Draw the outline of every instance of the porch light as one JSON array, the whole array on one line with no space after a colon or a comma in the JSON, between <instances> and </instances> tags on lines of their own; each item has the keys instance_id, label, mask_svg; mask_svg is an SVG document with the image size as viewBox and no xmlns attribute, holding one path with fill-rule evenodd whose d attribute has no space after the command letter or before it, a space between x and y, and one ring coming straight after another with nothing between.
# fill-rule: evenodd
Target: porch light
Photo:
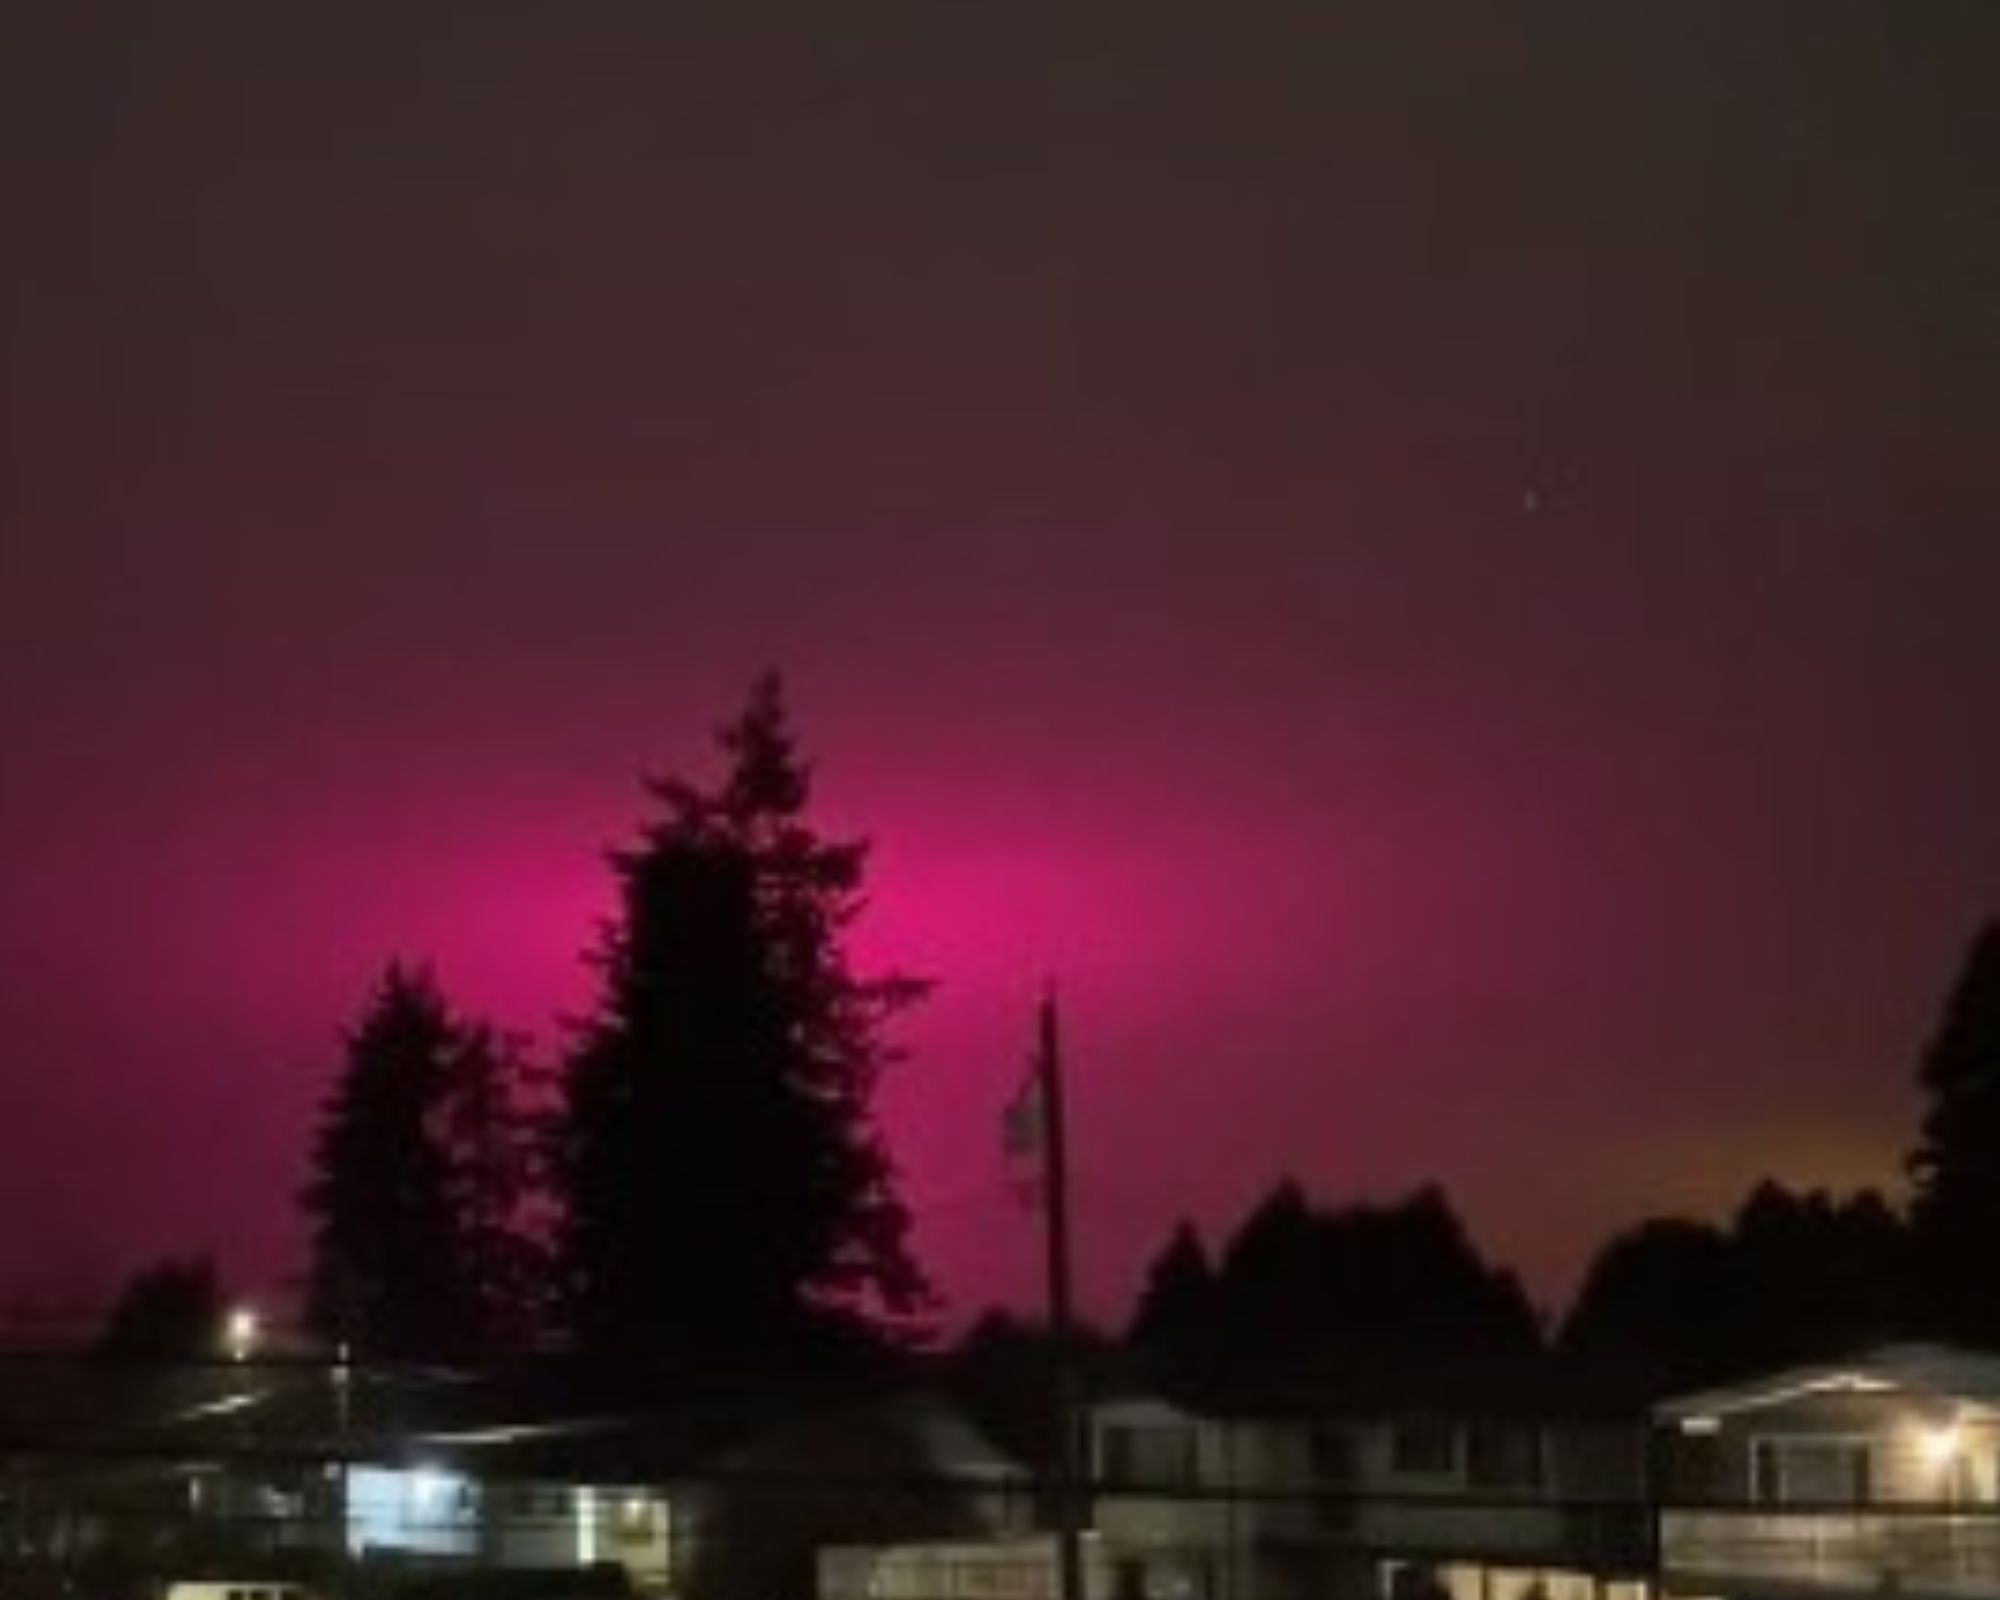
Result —
<instances>
[{"instance_id":1,"label":"porch light","mask_svg":"<svg viewBox=\"0 0 2000 1600\"><path fill-rule=\"evenodd\" d=\"M1918 1443L1921 1459L1933 1470L1944 1470L1959 1458L1963 1447L1962 1429L1956 1422L1942 1426L1925 1428L1921 1432Z\"/></svg>"}]
</instances>

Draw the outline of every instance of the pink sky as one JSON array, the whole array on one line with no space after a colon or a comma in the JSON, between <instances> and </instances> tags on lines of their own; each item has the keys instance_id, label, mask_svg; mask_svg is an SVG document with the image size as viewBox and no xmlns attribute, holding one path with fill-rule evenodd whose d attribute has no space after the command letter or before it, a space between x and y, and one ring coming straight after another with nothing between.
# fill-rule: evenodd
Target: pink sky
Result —
<instances>
[{"instance_id":1,"label":"pink sky","mask_svg":"<svg viewBox=\"0 0 2000 1600\"><path fill-rule=\"evenodd\" d=\"M993 1126L1050 973L1070 1008L1090 1305L1111 1314L1177 1214L1219 1224L1287 1169L1332 1199L1444 1179L1486 1243L1555 1299L1605 1229L1652 1209L1725 1205L1758 1173L1839 1183L1891 1178L1913 1114L1911 1063L1967 937L2000 902L1990 605L2000 583L1988 369L1992 22L1942 29L1822 17L1806 41L1721 5L1639 20L1546 0L1503 25L1468 0L1452 21L1273 5L1221 32L1165 6L1128 32L1054 5L898 9L864 37L816 13L693 7L596 26L523 8L149 23L112 36L61 5L20 7L0 45L14 244L0 270L0 715L9 755L0 826L0 1284L103 1282L150 1251L209 1246L258 1279L289 1271L306 1131L346 1014L391 953L431 956L456 993L551 1043L605 886L598 855L637 820L639 770L691 765L761 667L786 669L832 823L879 841L868 949L939 980L884 1104L929 1258L958 1312L1034 1288L1033 1225L1002 1200Z\"/></svg>"}]
</instances>

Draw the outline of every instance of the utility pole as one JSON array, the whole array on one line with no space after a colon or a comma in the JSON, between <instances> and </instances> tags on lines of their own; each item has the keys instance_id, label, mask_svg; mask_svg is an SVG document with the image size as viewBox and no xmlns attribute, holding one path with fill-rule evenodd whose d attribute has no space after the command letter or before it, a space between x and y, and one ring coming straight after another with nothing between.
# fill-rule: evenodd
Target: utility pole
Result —
<instances>
[{"instance_id":1,"label":"utility pole","mask_svg":"<svg viewBox=\"0 0 2000 1600\"><path fill-rule=\"evenodd\" d=\"M1067 1138L1057 1006L1052 986L1041 999L1035 1085L1039 1104L1053 1400L1056 1437L1053 1490L1059 1600L1086 1600L1082 1553L1083 1481L1074 1322Z\"/></svg>"}]
</instances>

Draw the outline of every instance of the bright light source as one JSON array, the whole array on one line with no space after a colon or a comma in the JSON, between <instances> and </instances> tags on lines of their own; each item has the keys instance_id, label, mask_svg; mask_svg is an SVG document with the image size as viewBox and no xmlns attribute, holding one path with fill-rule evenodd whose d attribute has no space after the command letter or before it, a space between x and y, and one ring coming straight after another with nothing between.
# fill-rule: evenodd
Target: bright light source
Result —
<instances>
[{"instance_id":1,"label":"bright light source","mask_svg":"<svg viewBox=\"0 0 2000 1600\"><path fill-rule=\"evenodd\" d=\"M643 1496L634 1494L626 1497L622 1503L621 1512L624 1522L629 1526L640 1526L647 1520L648 1502Z\"/></svg>"},{"instance_id":2,"label":"bright light source","mask_svg":"<svg viewBox=\"0 0 2000 1600\"><path fill-rule=\"evenodd\" d=\"M229 1312L224 1327L224 1341L227 1352L231 1359L239 1362L247 1360L254 1349L261 1334L261 1322L253 1308L238 1305Z\"/></svg>"},{"instance_id":3,"label":"bright light source","mask_svg":"<svg viewBox=\"0 0 2000 1600\"><path fill-rule=\"evenodd\" d=\"M409 1478L409 1494L413 1511L421 1515L442 1509L452 1488L452 1479L447 1473L432 1467L419 1467L412 1471Z\"/></svg>"},{"instance_id":4,"label":"bright light source","mask_svg":"<svg viewBox=\"0 0 2000 1600\"><path fill-rule=\"evenodd\" d=\"M1957 1423L1942 1426L1925 1428L1919 1438L1920 1454L1927 1465L1936 1470L1947 1468L1958 1458L1963 1447L1962 1432Z\"/></svg>"},{"instance_id":5,"label":"bright light source","mask_svg":"<svg viewBox=\"0 0 2000 1600\"><path fill-rule=\"evenodd\" d=\"M1681 1418L1680 1429L1683 1434L1694 1436L1704 1436L1718 1434L1721 1428L1720 1419L1712 1415L1702 1414L1695 1414Z\"/></svg>"}]
</instances>

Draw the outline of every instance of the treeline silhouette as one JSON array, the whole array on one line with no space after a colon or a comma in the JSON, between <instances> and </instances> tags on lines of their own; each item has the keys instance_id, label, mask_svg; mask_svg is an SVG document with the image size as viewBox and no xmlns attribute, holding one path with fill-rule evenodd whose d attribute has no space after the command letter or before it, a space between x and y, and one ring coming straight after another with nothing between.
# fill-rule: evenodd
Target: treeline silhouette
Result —
<instances>
[{"instance_id":1,"label":"treeline silhouette","mask_svg":"<svg viewBox=\"0 0 2000 1600\"><path fill-rule=\"evenodd\" d=\"M1538 1316L1513 1273L1484 1259L1442 1189L1427 1185L1394 1202L1322 1206L1290 1178L1277 1183L1211 1251L1192 1222L1181 1221L1154 1256L1131 1320L1118 1337L1092 1343L1100 1383L1142 1385L1216 1406L1421 1406L1629 1408L1659 1395L1849 1353L1892 1340L1935 1340L2000 1350L2000 1275L1992 1271L1994 1241L2000 1240L2000 922L1978 931L1917 1069L1925 1109L1906 1161L1911 1193L1900 1206L1872 1189L1843 1194L1758 1181L1726 1221L1654 1216L1614 1234L1593 1256L1573 1302L1559 1318ZM1008 1373L1033 1373L1037 1329L992 1318L974 1329L957 1356L968 1390L976 1396L1006 1394Z\"/></svg>"},{"instance_id":2,"label":"treeline silhouette","mask_svg":"<svg viewBox=\"0 0 2000 1600\"><path fill-rule=\"evenodd\" d=\"M908 1247L909 1223L871 1107L879 1077L900 1059L888 1031L925 986L900 975L858 973L845 946L862 908L867 845L824 837L810 822L811 771L792 739L780 681L767 675L718 736L723 771L712 783L673 777L648 782L652 807L632 842L609 853L617 906L588 956L598 994L549 1062L454 1008L428 970L392 962L352 1031L320 1125L302 1201L311 1231L306 1318L324 1342L364 1360L488 1362L529 1351L561 1351L591 1373L628 1385L746 1372L835 1374L878 1366L912 1342L930 1294Z\"/></svg>"},{"instance_id":3,"label":"treeline silhouette","mask_svg":"<svg viewBox=\"0 0 2000 1600\"><path fill-rule=\"evenodd\" d=\"M610 853L618 904L591 953L597 996L549 1059L454 1007L425 967L392 961L346 1037L301 1195L310 1234L306 1313L320 1339L358 1360L492 1363L528 1354L576 1356L591 1374L668 1380L912 1372L930 1301L871 1099L898 1056L891 1029L925 986L900 975L856 972L846 942L865 905L866 845L822 836L810 821L811 767L796 749L779 681L766 676L719 735L722 771L715 781L657 780L634 841ZM1726 1222L1656 1216L1606 1241L1561 1317L1540 1316L1512 1273L1484 1259L1443 1190L1426 1185L1393 1202L1330 1205L1281 1180L1212 1247L1184 1221L1159 1248L1128 1328L1082 1342L1097 1385L1142 1384L1214 1403L1518 1403L1550 1392L1608 1405L1903 1337L2000 1346L2000 1281L1988 1259L2000 1231L2000 923L1979 931L1917 1068L1925 1109L1908 1156L1909 1200L1757 1184ZM174 1357L213 1348L224 1296L204 1262L149 1267L127 1287L102 1341L106 1355ZM975 1399L1010 1433L1042 1427L1046 1337L1028 1323L989 1317L945 1355L946 1376Z\"/></svg>"},{"instance_id":4,"label":"treeline silhouette","mask_svg":"<svg viewBox=\"0 0 2000 1600\"><path fill-rule=\"evenodd\" d=\"M812 1549L829 1538L943 1536L960 1531L963 1507L934 1491L857 1515L839 1482L922 1482L918 1425L870 1404L919 1383L941 1388L1003 1449L1032 1466L1055 1458L1054 1349L1046 1327L994 1313L942 1351L923 1340L928 1295L871 1100L898 1057L891 1026L924 986L853 969L846 941L864 908L865 846L823 837L809 821L810 768L794 747L778 682L766 678L721 735L722 773L713 783L661 780L634 841L610 855L618 903L592 955L595 1000L546 1059L456 1007L424 966L392 961L346 1035L300 1196L310 1234L306 1309L324 1359L395 1375L412 1364L482 1368L512 1415L576 1415L578 1403L688 1434L649 1442L701 1467L724 1490L693 1584L704 1600L810 1593ZM1229 1413L1630 1410L1657 1395L1909 1336L2000 1347L2000 1278L1988 1266L2000 1225L2000 924L1979 933L1918 1068L1925 1110L1908 1158L1909 1201L1757 1184L1726 1222L1653 1217L1607 1241L1560 1319L1539 1314L1513 1273L1484 1257L1443 1189L1428 1184L1394 1200L1331 1205L1282 1180L1212 1245L1185 1221L1160 1246L1128 1324L1114 1333L1074 1332L1065 1351L1091 1396L1138 1388ZM210 1264L192 1257L152 1265L127 1284L102 1333L86 1410L155 1418L168 1372L129 1372L133 1364L214 1361L228 1301ZM300 1448L273 1414L271 1448Z\"/></svg>"},{"instance_id":5,"label":"treeline silhouette","mask_svg":"<svg viewBox=\"0 0 2000 1600\"><path fill-rule=\"evenodd\" d=\"M1484 1259L1445 1193L1433 1185L1387 1203L1320 1206L1288 1179L1255 1205L1212 1255L1192 1225L1181 1223L1155 1258L1129 1323L1113 1345L1116 1379L1212 1406L1259 1409L1625 1409L1658 1395L1937 1330L1912 1306L1910 1226L1875 1193L1838 1197L1761 1182L1726 1224L1664 1216L1619 1232L1598 1251L1567 1314L1547 1319L1533 1306L1514 1274Z\"/></svg>"}]
</instances>

